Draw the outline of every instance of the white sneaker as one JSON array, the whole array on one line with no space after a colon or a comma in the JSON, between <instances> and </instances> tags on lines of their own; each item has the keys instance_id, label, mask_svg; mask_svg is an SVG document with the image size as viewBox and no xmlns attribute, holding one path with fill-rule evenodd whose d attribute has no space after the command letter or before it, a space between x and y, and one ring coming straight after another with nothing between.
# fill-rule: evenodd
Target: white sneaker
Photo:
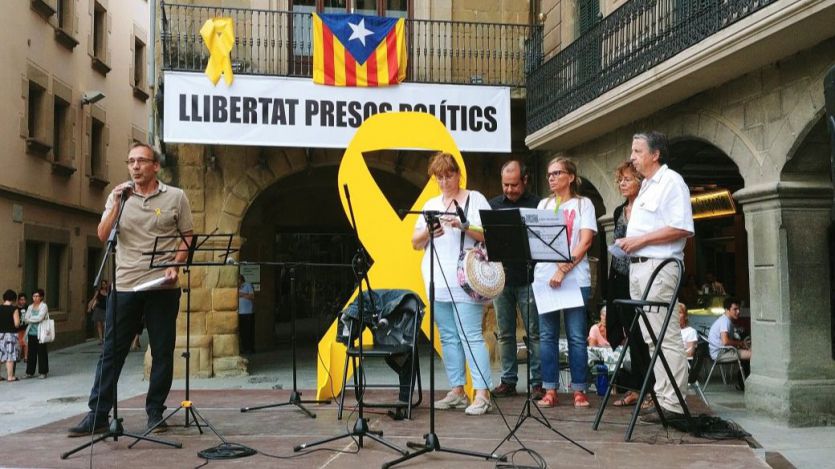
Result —
<instances>
[{"instance_id":1,"label":"white sneaker","mask_svg":"<svg viewBox=\"0 0 835 469\"><path fill-rule=\"evenodd\" d=\"M442 399L434 402L434 408L442 410L458 408L466 408L468 403L466 394L458 394L451 391Z\"/></svg>"},{"instance_id":2,"label":"white sneaker","mask_svg":"<svg viewBox=\"0 0 835 469\"><path fill-rule=\"evenodd\" d=\"M465 413L468 415L482 415L486 413L492 408L491 402L481 396L476 396L473 402L470 406L465 409Z\"/></svg>"}]
</instances>

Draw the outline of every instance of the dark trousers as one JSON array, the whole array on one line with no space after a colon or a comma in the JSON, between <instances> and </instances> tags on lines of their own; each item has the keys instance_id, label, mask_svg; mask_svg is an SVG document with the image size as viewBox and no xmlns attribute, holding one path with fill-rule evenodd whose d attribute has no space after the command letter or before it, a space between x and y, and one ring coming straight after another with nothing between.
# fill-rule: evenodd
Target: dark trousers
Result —
<instances>
[{"instance_id":1,"label":"dark trousers","mask_svg":"<svg viewBox=\"0 0 835 469\"><path fill-rule=\"evenodd\" d=\"M28 341L26 375L34 375L37 364L38 374L45 374L49 373L47 344L39 342L37 335L27 335Z\"/></svg>"},{"instance_id":2,"label":"dark trousers","mask_svg":"<svg viewBox=\"0 0 835 469\"><path fill-rule=\"evenodd\" d=\"M239 326L240 348L241 352L246 353L254 353L254 314L246 314L242 315L239 315Z\"/></svg>"},{"instance_id":3,"label":"dark trousers","mask_svg":"<svg viewBox=\"0 0 835 469\"><path fill-rule=\"evenodd\" d=\"M633 330L629 330L631 324L636 315L635 308L622 305L616 305L610 302L614 311L607 311L607 335L611 344L616 345L622 341L625 332L629 339L629 350L631 363L629 372L622 371L617 378L618 385L628 389L640 390L642 384L648 370L650 358L648 346L644 340L637 320ZM616 272L612 272L609 279L610 294L612 299L630 299L629 284L628 276L621 275ZM655 377L651 377L647 390L653 389Z\"/></svg>"},{"instance_id":4,"label":"dark trousers","mask_svg":"<svg viewBox=\"0 0 835 469\"><path fill-rule=\"evenodd\" d=\"M148 415L160 415L166 408L164 404L170 390L173 376L173 357L176 335L176 322L179 306L180 288L173 289L133 292L119 292L115 295L109 295L105 324L105 337L102 351L97 365L95 379L88 403L91 413L104 418L113 407L113 388L119 377L133 339L140 328L143 316L147 327L152 357L152 363L148 393L146 399L146 411ZM114 319L117 315L118 319L114 328Z\"/></svg>"}]
</instances>

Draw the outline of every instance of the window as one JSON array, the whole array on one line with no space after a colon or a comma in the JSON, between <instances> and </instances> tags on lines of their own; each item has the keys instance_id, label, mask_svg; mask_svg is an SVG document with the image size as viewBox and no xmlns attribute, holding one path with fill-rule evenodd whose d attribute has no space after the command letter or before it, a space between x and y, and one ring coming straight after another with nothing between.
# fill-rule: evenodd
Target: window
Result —
<instances>
[{"instance_id":1,"label":"window","mask_svg":"<svg viewBox=\"0 0 835 469\"><path fill-rule=\"evenodd\" d=\"M76 32L74 10L75 6L74 4L76 0L57 0L56 5L55 38L61 44L71 50L78 45L78 40L73 36Z\"/></svg>"},{"instance_id":2,"label":"window","mask_svg":"<svg viewBox=\"0 0 835 469\"><path fill-rule=\"evenodd\" d=\"M104 173L105 149L104 140L104 123L94 118L92 121L92 127L90 133L90 156L91 174L94 176L102 176Z\"/></svg>"},{"instance_id":3,"label":"window","mask_svg":"<svg viewBox=\"0 0 835 469\"><path fill-rule=\"evenodd\" d=\"M133 58L132 60L130 82L133 89L133 96L145 102L149 97L147 90L146 69L146 48L145 41L141 38L146 35L134 25L134 33L132 47Z\"/></svg>"},{"instance_id":4,"label":"window","mask_svg":"<svg viewBox=\"0 0 835 469\"><path fill-rule=\"evenodd\" d=\"M45 19L49 19L56 11L55 0L30 0L30 7Z\"/></svg>"},{"instance_id":5,"label":"window","mask_svg":"<svg viewBox=\"0 0 835 469\"><path fill-rule=\"evenodd\" d=\"M53 155L54 161L66 161L69 157L69 144L68 140L69 134L69 103L56 96L54 100L54 115L53 138Z\"/></svg>"},{"instance_id":6,"label":"window","mask_svg":"<svg viewBox=\"0 0 835 469\"><path fill-rule=\"evenodd\" d=\"M395 17L409 17L411 4L411 0L292 0L292 11L316 11L322 13L348 13L352 12L357 14L386 16Z\"/></svg>"},{"instance_id":7,"label":"window","mask_svg":"<svg viewBox=\"0 0 835 469\"><path fill-rule=\"evenodd\" d=\"M69 265L68 257L70 236L68 231L35 225L27 224L24 227L23 257L23 290L30 293L37 288L44 288L46 297L45 301L49 306L50 311L57 311L66 310L69 305L68 297Z\"/></svg>"},{"instance_id":8,"label":"window","mask_svg":"<svg viewBox=\"0 0 835 469\"><path fill-rule=\"evenodd\" d=\"M88 51L91 56L92 63L92 67L100 73L106 75L111 70L110 65L110 54L108 41L111 21L105 5L102 0L91 1L92 34L90 38Z\"/></svg>"},{"instance_id":9,"label":"window","mask_svg":"<svg viewBox=\"0 0 835 469\"><path fill-rule=\"evenodd\" d=\"M52 82L53 97L52 102L52 127L51 132L52 154L52 173L67 176L72 175L76 169L73 163L75 156L75 147L74 130L75 117L70 103L73 102L73 92L72 87L54 76Z\"/></svg>"},{"instance_id":10,"label":"window","mask_svg":"<svg viewBox=\"0 0 835 469\"><path fill-rule=\"evenodd\" d=\"M26 111L26 127L24 131L26 138L27 153L45 156L51 149L51 114L50 103L47 97L46 84L30 79L27 84L26 97L27 104Z\"/></svg>"}]
</instances>

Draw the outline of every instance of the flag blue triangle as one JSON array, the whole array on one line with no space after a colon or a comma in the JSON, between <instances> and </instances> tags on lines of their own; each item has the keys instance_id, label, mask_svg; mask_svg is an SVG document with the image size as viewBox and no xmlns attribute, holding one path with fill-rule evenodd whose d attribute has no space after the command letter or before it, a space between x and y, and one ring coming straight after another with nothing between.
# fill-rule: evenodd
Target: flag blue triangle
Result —
<instances>
[{"instance_id":1,"label":"flag blue triangle","mask_svg":"<svg viewBox=\"0 0 835 469\"><path fill-rule=\"evenodd\" d=\"M364 64L367 59L377 48L396 24L399 18L393 18L352 14L321 14L320 18L353 57L357 63Z\"/></svg>"}]
</instances>

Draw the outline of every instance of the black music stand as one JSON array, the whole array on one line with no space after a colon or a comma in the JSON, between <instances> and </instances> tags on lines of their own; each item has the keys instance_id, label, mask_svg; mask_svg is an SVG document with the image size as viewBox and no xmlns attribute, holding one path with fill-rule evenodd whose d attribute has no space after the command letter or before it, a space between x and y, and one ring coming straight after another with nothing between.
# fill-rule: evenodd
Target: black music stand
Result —
<instances>
[{"instance_id":1,"label":"black music stand","mask_svg":"<svg viewBox=\"0 0 835 469\"><path fill-rule=\"evenodd\" d=\"M116 249L120 226L121 217L124 211L124 207L131 194L123 192L120 202L118 216L110 232L106 245L106 249L93 285L94 287L98 287L108 260L111 260L111 287L112 302L108 306L113 310L113 330L114 354L115 350L116 333L118 320L118 308L116 265ZM147 432L143 435L125 432L122 423L122 419L118 417L118 379L113 381L113 418L107 431L102 434L67 452L61 454L61 459L65 459L71 455L83 449L91 446L99 442L112 437L117 442L119 437L130 437L136 439L135 443L141 440L165 445L177 448L182 448L182 444L148 436ZM115 366L112 373L116 373Z\"/></svg>"},{"instance_id":2,"label":"black music stand","mask_svg":"<svg viewBox=\"0 0 835 469\"><path fill-rule=\"evenodd\" d=\"M302 393L298 391L297 384L296 334L296 309L295 304L296 300L295 291L296 266L304 264L282 263L260 263L240 262L239 265L260 265L264 264L288 266L288 273L290 280L290 291L291 341L292 379L293 386L291 394L288 401L286 402L250 407L243 407L239 410L243 413L261 409L293 405L303 412L311 418L316 418L316 415L306 408L303 404L327 404L331 402L331 399L321 400L301 400ZM312 265L345 266L342 264L309 264Z\"/></svg>"},{"instance_id":3,"label":"black music stand","mask_svg":"<svg viewBox=\"0 0 835 469\"><path fill-rule=\"evenodd\" d=\"M501 456L494 453L484 453L458 449L442 447L435 431L435 409L433 401L435 389L434 356L429 359L429 374L430 378L429 387L430 398L429 415L429 431L425 434L423 443L407 442L407 446L417 451L407 454L395 460L384 463L381 468L386 469L422 455L433 452L444 452L496 461L507 461L506 456ZM457 212L425 211L408 211L404 214L417 214L423 216L430 231L429 242L430 267L429 290L430 350L435 350L435 329L434 316L435 294L434 278L435 252L434 238L431 234L434 227L440 224L439 216L448 215L456 216Z\"/></svg>"},{"instance_id":4,"label":"black music stand","mask_svg":"<svg viewBox=\"0 0 835 469\"><path fill-rule=\"evenodd\" d=\"M524 321L526 335L530 337L529 323L530 319L531 280L530 273L535 262L571 262L570 250L562 253L560 238L565 239L565 247L569 245L565 224L539 224L535 214L529 215L531 225L527 224L519 209L506 209L504 210L481 210L480 214L484 230L485 242L491 261L499 261L505 263L526 264L528 296L527 314L528 320ZM503 444L513 438L528 418L535 420L553 432L590 454L594 453L562 433L553 426L531 396L530 360L526 367L527 381L525 403L514 427L493 451L497 451ZM535 247L537 259L533 258L531 247L532 243ZM534 407L539 415L532 414L531 407Z\"/></svg>"},{"instance_id":5,"label":"black music stand","mask_svg":"<svg viewBox=\"0 0 835 469\"><path fill-rule=\"evenodd\" d=\"M356 439L358 449L363 447L363 438L367 437L403 455L408 455L407 451L384 439L382 431L370 430L367 420L364 416L364 390L361 390L358 400L358 418L353 429L343 434L308 443L304 443L293 447L295 452L344 438ZM366 317L365 308L364 310L363 280L369 292L372 292L367 272L369 266L367 254L360 239L347 183L343 187L349 211L351 224L357 247L357 252L354 257L352 264L357 281L358 290L360 326ZM361 326L358 341L359 339L359 353L358 357L361 369L363 365L363 331ZM359 381L362 387L363 380L360 376ZM369 300L373 302L372 296L369 294Z\"/></svg>"},{"instance_id":6,"label":"black music stand","mask_svg":"<svg viewBox=\"0 0 835 469\"><path fill-rule=\"evenodd\" d=\"M189 242L182 233L178 235L156 237L153 251L142 254L151 256L150 268L184 267L187 281L186 291L186 350L181 356L186 359L185 378L185 397L180 406L145 432L145 436L183 409L185 414L185 422L183 426L187 428L191 426L190 416L201 435L203 432L201 423L209 428L224 444L229 444L211 423L199 413L190 398L190 328L191 298L190 275L192 266L226 266L230 255L238 250L232 248L233 234L192 234ZM177 252L177 248L173 250L159 249L159 243L172 239L179 239L188 246L188 254L185 262L167 261L159 261L158 257ZM206 261L194 258L197 253L205 255ZM208 241L212 241L209 246L203 247ZM136 444L138 440L133 442L130 446Z\"/></svg>"},{"instance_id":7,"label":"black music stand","mask_svg":"<svg viewBox=\"0 0 835 469\"><path fill-rule=\"evenodd\" d=\"M681 260L674 258L668 258L659 264L651 275L640 300L626 299L616 299L614 303L634 307L636 312L629 330L635 326L640 316L654 345L654 349L642 384L637 403L633 411L625 433L624 441L630 441L641 409L641 404L648 392L651 396L662 425L667 428L668 423L661 409L654 389L648 389L650 380L653 375L656 360L660 359L664 370L683 410L686 425L688 430L693 429L692 418L685 399L675 380L662 349L662 344L669 325L683 280L684 266ZM676 288L669 302L646 300L658 273L669 263L674 263L678 270L679 276ZM657 337L647 317L647 310L654 310L653 314L660 314L660 308L666 308L666 315ZM616 365L614 376L610 386L614 386L629 346L629 335ZM596 415L592 428L597 430L602 419L603 413L608 403L610 393L607 392Z\"/></svg>"}]
</instances>

